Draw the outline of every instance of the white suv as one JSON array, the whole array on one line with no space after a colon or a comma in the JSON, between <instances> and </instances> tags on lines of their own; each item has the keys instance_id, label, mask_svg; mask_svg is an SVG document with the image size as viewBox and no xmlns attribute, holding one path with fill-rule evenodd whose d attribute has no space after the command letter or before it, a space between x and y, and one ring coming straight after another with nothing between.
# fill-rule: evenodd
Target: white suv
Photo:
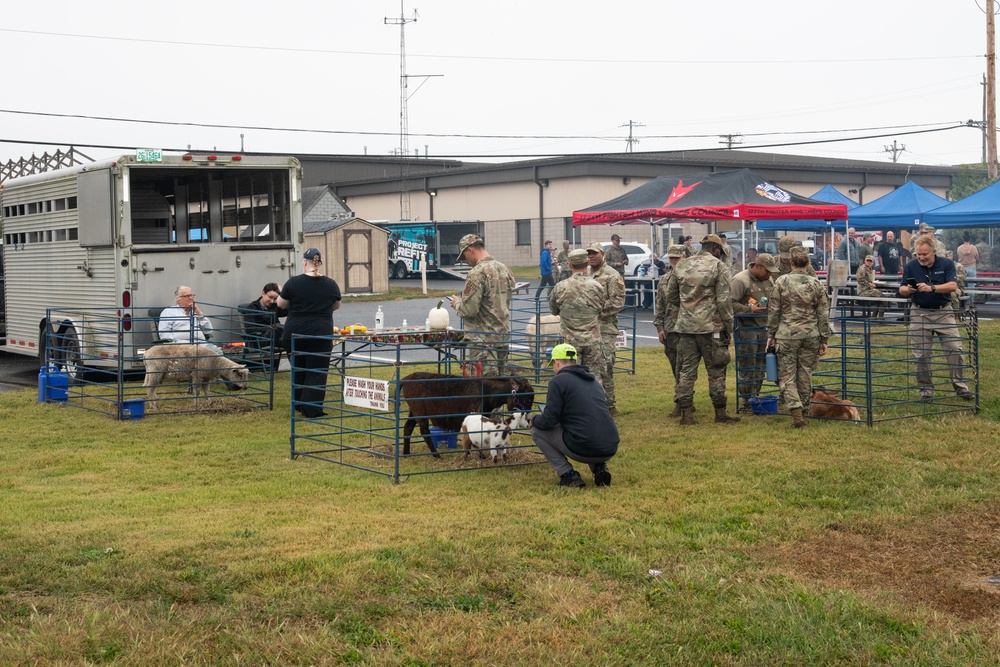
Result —
<instances>
[{"instance_id":1,"label":"white suv","mask_svg":"<svg viewBox=\"0 0 1000 667\"><path fill-rule=\"evenodd\" d=\"M628 257L629 262L625 267L625 275L631 276L636 274L636 271L640 264L652 258L652 252L649 246L641 243L627 242L621 241L620 246L625 252ZM601 244L605 251L612 246L611 242Z\"/></svg>"}]
</instances>

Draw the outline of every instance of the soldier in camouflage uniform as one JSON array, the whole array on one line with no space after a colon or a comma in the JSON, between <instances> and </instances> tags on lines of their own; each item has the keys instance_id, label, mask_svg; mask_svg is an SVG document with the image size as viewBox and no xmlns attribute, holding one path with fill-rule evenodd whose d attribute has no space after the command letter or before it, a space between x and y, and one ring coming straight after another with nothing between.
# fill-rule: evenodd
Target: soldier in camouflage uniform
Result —
<instances>
[{"instance_id":1,"label":"soldier in camouflage uniform","mask_svg":"<svg viewBox=\"0 0 1000 667\"><path fill-rule=\"evenodd\" d=\"M778 264L769 253L759 253L749 268L734 275L730 285L734 314L736 318L735 345L739 369L737 384L737 395L744 400L744 407L748 407L750 398L758 396L765 376L766 328L767 301L779 272Z\"/></svg>"},{"instance_id":2,"label":"soldier in camouflage uniform","mask_svg":"<svg viewBox=\"0 0 1000 667\"><path fill-rule=\"evenodd\" d=\"M605 253L601 244L594 242L587 249L591 277L601 284L604 291L604 301L600 318L600 324L604 367L595 373L604 388L609 408L613 416L617 416L616 399L613 374L616 355L616 344L618 332L618 314L624 306L625 296L625 285L623 277L614 269L605 262Z\"/></svg>"},{"instance_id":3,"label":"soldier in camouflage uniform","mask_svg":"<svg viewBox=\"0 0 1000 667\"><path fill-rule=\"evenodd\" d=\"M945 257L947 252L945 246L935 235L935 228L925 223L920 223L917 234L911 235L910 242L910 250L911 256L915 256L915 246L918 239L923 236L926 236L932 240L936 255L940 257Z\"/></svg>"},{"instance_id":4,"label":"soldier in camouflage uniform","mask_svg":"<svg viewBox=\"0 0 1000 667\"><path fill-rule=\"evenodd\" d=\"M459 243L459 259L463 259L472 267L468 274L462 296L452 296L449 300L452 306L464 321L465 339L469 344L469 354L467 360L472 363L481 362L484 375L504 375L510 340L510 310L515 282L514 276L507 267L490 256L481 237L471 234L462 237Z\"/></svg>"},{"instance_id":5,"label":"soldier in camouflage uniform","mask_svg":"<svg viewBox=\"0 0 1000 667\"><path fill-rule=\"evenodd\" d=\"M805 270L809 263L808 254L794 254L791 259L793 269L792 273L779 277L775 283L768 305L768 346L776 345L779 385L784 402L792 415L794 429L807 426L804 416L808 411L812 390L812 371L820 356L825 355L830 332L828 308L829 304L826 289L817 279L807 274Z\"/></svg>"},{"instance_id":6,"label":"soldier in camouflage uniform","mask_svg":"<svg viewBox=\"0 0 1000 667\"><path fill-rule=\"evenodd\" d=\"M556 260L558 267L558 271L557 282L564 280L570 277L572 272L570 267L569 258L570 246L569 241L564 240L562 243L562 249L558 254Z\"/></svg>"},{"instance_id":7,"label":"soldier in camouflage uniform","mask_svg":"<svg viewBox=\"0 0 1000 667\"><path fill-rule=\"evenodd\" d=\"M803 248L807 257L809 252L802 247L799 241L793 237L789 236L785 236L780 239L778 244L779 256L778 262L780 275L785 275L791 273L791 253L793 248ZM810 263L807 267L807 273L816 278L816 273Z\"/></svg>"},{"instance_id":8,"label":"soldier in camouflage uniform","mask_svg":"<svg viewBox=\"0 0 1000 667\"><path fill-rule=\"evenodd\" d=\"M604 262L609 265L617 271L620 275L624 277L625 267L629 262L628 257L624 250L620 247L620 236L614 233L611 238L612 245L605 251Z\"/></svg>"},{"instance_id":9,"label":"soldier in camouflage uniform","mask_svg":"<svg viewBox=\"0 0 1000 667\"><path fill-rule=\"evenodd\" d=\"M733 328L733 310L729 281L722 260L724 243L718 235L711 234L702 239L702 252L679 262L672 272L676 279L669 280L667 292L667 303L679 309L674 330L680 334L677 353L679 368L674 397L681 409L680 425L696 424L693 414L694 385L697 379L699 361L704 360L708 376L709 391L715 412L715 421L719 423L736 423L740 419L726 414L726 369L730 361L729 345Z\"/></svg>"},{"instance_id":10,"label":"soldier in camouflage uniform","mask_svg":"<svg viewBox=\"0 0 1000 667\"><path fill-rule=\"evenodd\" d=\"M604 363L599 318L604 302L604 287L588 275L588 253L581 248L569 253L569 261L573 272L570 278L557 284L549 297L550 312L560 317L560 328L563 341L576 348L580 362L589 369L599 369L604 367ZM602 377L595 375L600 384Z\"/></svg>"},{"instance_id":11,"label":"soldier in camouflage uniform","mask_svg":"<svg viewBox=\"0 0 1000 667\"><path fill-rule=\"evenodd\" d=\"M955 265L956 271L956 277L957 289L951 293L951 298L953 310L958 314L961 310L961 297L966 295L966 291L968 278L968 274L965 266L958 262L954 262L954 253L951 251L947 251L946 258L952 260Z\"/></svg>"},{"instance_id":12,"label":"soldier in camouflage uniform","mask_svg":"<svg viewBox=\"0 0 1000 667\"><path fill-rule=\"evenodd\" d=\"M680 335L674 331L679 307L670 305L667 300L670 280L676 280L672 269L669 274L661 278L657 288L655 313L653 322L658 332L658 337L664 348L664 352L668 359L674 380L675 386L678 378L677 345ZM668 259L672 268L676 266L686 255L683 244L670 245L667 252ZM675 398L675 406L673 412L667 417L676 418L681 417L681 409Z\"/></svg>"},{"instance_id":13,"label":"soldier in camouflage uniform","mask_svg":"<svg viewBox=\"0 0 1000 667\"><path fill-rule=\"evenodd\" d=\"M875 286L874 255L865 255L862 261L862 265L858 269L856 276L857 285L856 289L858 297L879 297L883 296L881 291ZM882 316L882 302L877 302L870 305L866 305L865 311L874 308L875 310L874 317L878 318Z\"/></svg>"}]
</instances>

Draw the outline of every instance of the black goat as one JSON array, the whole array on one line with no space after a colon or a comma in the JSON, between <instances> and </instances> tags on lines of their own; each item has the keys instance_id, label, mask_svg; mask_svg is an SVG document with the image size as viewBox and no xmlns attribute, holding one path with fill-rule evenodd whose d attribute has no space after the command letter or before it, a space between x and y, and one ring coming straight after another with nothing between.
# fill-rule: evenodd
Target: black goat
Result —
<instances>
[{"instance_id":1,"label":"black goat","mask_svg":"<svg viewBox=\"0 0 1000 667\"><path fill-rule=\"evenodd\" d=\"M419 424L421 433L430 451L437 457L437 451L430 437L429 425L451 432L458 433L466 416L475 413L488 413L504 405L512 411L529 413L534 404L534 389L528 381L520 377L465 377L425 372L415 372L401 379L399 392L407 403L409 414L404 427L403 455L410 455L410 440L415 426Z\"/></svg>"}]
</instances>

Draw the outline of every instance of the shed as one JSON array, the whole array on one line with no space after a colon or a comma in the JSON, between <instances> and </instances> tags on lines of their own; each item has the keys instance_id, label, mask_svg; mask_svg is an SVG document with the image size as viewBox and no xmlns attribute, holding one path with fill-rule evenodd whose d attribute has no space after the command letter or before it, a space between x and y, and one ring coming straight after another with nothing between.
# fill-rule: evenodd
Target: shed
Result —
<instances>
[{"instance_id":1,"label":"shed","mask_svg":"<svg viewBox=\"0 0 1000 667\"><path fill-rule=\"evenodd\" d=\"M343 294L385 294L389 289L388 266L388 231L359 218L353 218L348 220L331 220L321 223L304 224L305 247L319 248L323 256L327 275L337 282Z\"/></svg>"}]
</instances>

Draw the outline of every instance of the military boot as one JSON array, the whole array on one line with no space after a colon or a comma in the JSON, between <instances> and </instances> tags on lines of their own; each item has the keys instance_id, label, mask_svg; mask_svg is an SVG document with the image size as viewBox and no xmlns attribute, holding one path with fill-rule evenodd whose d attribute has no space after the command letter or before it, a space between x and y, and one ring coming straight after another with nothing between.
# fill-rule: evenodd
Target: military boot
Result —
<instances>
[{"instance_id":1,"label":"military boot","mask_svg":"<svg viewBox=\"0 0 1000 667\"><path fill-rule=\"evenodd\" d=\"M717 407L715 410L715 423L736 423L740 422L740 418L738 417L727 415L725 407Z\"/></svg>"},{"instance_id":2,"label":"military boot","mask_svg":"<svg viewBox=\"0 0 1000 667\"><path fill-rule=\"evenodd\" d=\"M668 416L668 418L678 418L682 416L682 411L679 405L675 403L674 409Z\"/></svg>"},{"instance_id":3,"label":"military boot","mask_svg":"<svg viewBox=\"0 0 1000 667\"><path fill-rule=\"evenodd\" d=\"M694 425L698 423L693 416L693 407L688 407L684 408L681 408L681 414L680 425Z\"/></svg>"},{"instance_id":4,"label":"military boot","mask_svg":"<svg viewBox=\"0 0 1000 667\"><path fill-rule=\"evenodd\" d=\"M790 412L793 418L792 428L798 429L807 427L807 423L803 416L803 408L791 408Z\"/></svg>"}]
</instances>

